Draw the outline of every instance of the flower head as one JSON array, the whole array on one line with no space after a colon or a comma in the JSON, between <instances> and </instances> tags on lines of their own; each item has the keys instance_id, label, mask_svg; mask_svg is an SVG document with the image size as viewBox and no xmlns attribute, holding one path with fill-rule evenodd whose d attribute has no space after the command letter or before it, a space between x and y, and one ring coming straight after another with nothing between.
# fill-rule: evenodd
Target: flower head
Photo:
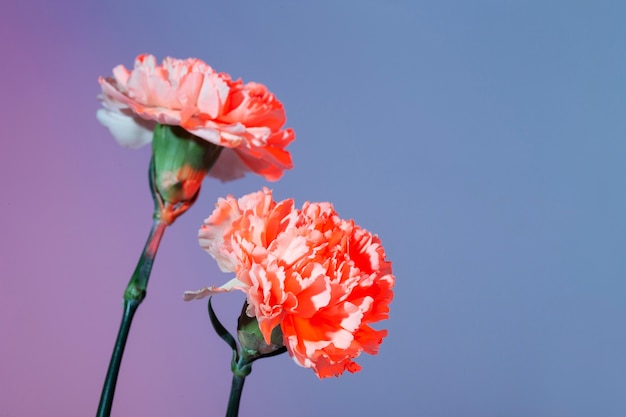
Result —
<instances>
[{"instance_id":1,"label":"flower head","mask_svg":"<svg viewBox=\"0 0 626 417\"><path fill-rule=\"evenodd\" d=\"M255 83L244 84L239 80L233 81L226 73L218 73L201 60L191 58L183 60L166 57L159 66L154 56L143 54L136 58L134 67L131 71L121 65L114 68L112 77L100 77L102 109L98 110L97 116L100 122L108 127L120 144L129 147L140 147L150 142L155 124L179 126L197 137L225 148L209 174L223 180L241 177L247 171L255 172L272 181L280 178L284 170L292 167L291 156L285 148L295 137L293 129L282 129L286 119L282 104L263 85Z\"/></svg>"},{"instance_id":2,"label":"flower head","mask_svg":"<svg viewBox=\"0 0 626 417\"><path fill-rule=\"evenodd\" d=\"M257 319L262 334L269 344L273 328L280 326L288 352L299 365L313 369L320 378L340 375L346 370L354 373L361 368L353 360L363 352L375 355L387 331L373 329L370 324L387 318L395 281L390 262L386 260L384 250L378 237L349 221L340 218L330 203L305 203L301 209L295 209L293 200L274 202L271 191L265 189L236 200L231 196L219 200L214 211L199 231L200 245L215 258L222 270L236 273L237 277L220 287L209 287L185 294L185 300L201 298L215 293L239 289L247 294L248 315Z\"/></svg>"}]
</instances>

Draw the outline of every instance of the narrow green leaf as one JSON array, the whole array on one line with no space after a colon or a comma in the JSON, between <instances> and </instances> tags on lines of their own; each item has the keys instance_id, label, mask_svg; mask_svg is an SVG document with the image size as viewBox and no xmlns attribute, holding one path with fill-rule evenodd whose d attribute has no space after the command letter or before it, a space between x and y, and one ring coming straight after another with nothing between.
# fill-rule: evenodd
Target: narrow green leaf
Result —
<instances>
[{"instance_id":1,"label":"narrow green leaf","mask_svg":"<svg viewBox=\"0 0 626 417\"><path fill-rule=\"evenodd\" d=\"M216 332L232 349L235 354L237 351L237 347L236 342L234 338L221 323L218 319L212 307L211 300L211 296L208 301L208 310L211 322Z\"/></svg>"}]
</instances>

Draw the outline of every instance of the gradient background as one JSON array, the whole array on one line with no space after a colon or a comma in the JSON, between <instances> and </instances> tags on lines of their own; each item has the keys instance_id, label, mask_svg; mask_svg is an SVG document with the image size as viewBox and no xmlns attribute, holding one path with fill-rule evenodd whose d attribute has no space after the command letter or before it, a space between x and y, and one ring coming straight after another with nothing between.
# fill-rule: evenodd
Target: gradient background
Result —
<instances>
[{"instance_id":1,"label":"gradient background","mask_svg":"<svg viewBox=\"0 0 626 417\"><path fill-rule=\"evenodd\" d=\"M528 1L431 2L392 0L334 1L107 1L4 1L0 14L0 176L2 180L0 236L0 416L93 416L120 319L122 294L150 228L151 204L147 183L148 147L134 152L121 148L96 120L98 75L108 75L116 64L131 66L137 53L200 58L237 78L265 83L284 104L297 138L291 147L296 167L272 187L277 198L333 202L342 217L351 218L381 236L398 281L390 320L383 324L390 332L377 357L361 356L362 372L322 381L284 356L257 362L244 390L240 416L626 416L626 174L626 26L626 2ZM198 203L167 231L153 271L148 297L137 314L125 356L113 410L113 416L224 416L230 383L230 350L211 330L204 302L183 303L182 292L228 279L198 246L195 233L219 195L251 193L267 183L250 175L227 185L208 178ZM243 296L235 293L216 300L217 313L232 330Z\"/></svg>"}]
</instances>

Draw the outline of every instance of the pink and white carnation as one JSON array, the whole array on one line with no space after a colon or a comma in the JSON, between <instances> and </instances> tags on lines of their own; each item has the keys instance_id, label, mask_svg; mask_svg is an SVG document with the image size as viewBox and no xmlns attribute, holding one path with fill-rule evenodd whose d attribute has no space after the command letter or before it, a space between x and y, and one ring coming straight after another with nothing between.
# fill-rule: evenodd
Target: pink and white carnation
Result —
<instances>
[{"instance_id":1,"label":"pink and white carnation","mask_svg":"<svg viewBox=\"0 0 626 417\"><path fill-rule=\"evenodd\" d=\"M393 297L394 275L379 238L348 220L341 219L330 203L305 203L301 209L295 208L293 200L274 201L270 190L264 189L237 199L230 196L219 200L214 211L205 221L199 232L199 244L215 259L223 272L235 272L236 277L220 287L207 287L198 291L185 292L184 300L198 299L224 291L241 290L247 295L248 315L256 318L266 343L270 343L271 332L276 326L280 326L285 344L291 357L301 366L313 369L320 378L340 375L346 370L354 373L362 368L352 360L364 352L375 355L388 331L372 329L371 324L388 318L389 304Z\"/></svg>"},{"instance_id":2,"label":"pink and white carnation","mask_svg":"<svg viewBox=\"0 0 626 417\"><path fill-rule=\"evenodd\" d=\"M100 97L103 107L97 111L97 119L107 127L122 146L136 148L150 143L155 123L179 126L202 139L225 148L209 174L224 181L241 177L249 170L271 181L279 180L285 169L293 168L290 154L285 148L295 137L293 129L283 129L286 119L283 105L264 85L256 83L244 83L240 80L233 81L228 74L217 72L203 61L193 58L182 60L166 57L159 66L154 56L143 53L136 58L134 68L130 70L121 65L114 68L112 77L99 77L102 93Z\"/></svg>"}]
</instances>

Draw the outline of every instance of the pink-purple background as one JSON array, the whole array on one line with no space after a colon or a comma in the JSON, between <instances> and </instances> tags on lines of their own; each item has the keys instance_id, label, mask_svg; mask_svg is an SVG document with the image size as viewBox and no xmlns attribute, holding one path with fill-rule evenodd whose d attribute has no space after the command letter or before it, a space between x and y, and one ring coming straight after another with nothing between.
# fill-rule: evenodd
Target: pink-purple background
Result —
<instances>
[{"instance_id":1,"label":"pink-purple background","mask_svg":"<svg viewBox=\"0 0 626 417\"><path fill-rule=\"evenodd\" d=\"M381 235L398 280L390 320L383 325L391 331L377 357L361 357L362 373L322 381L284 356L257 362L244 390L241 416L590 416L626 416L626 48L626 8L622 2L464 1L427 2L402 0L330 1L142 1L12 0L0 7L0 383L0 417L93 416L121 314L121 297L150 227L151 202L146 181L150 149L123 150L96 120L98 78L120 63L130 66L138 53L201 58L218 70L266 84L283 101L297 138L291 147L296 168L272 186L278 198L334 202L340 214ZM219 195L248 193L267 183L252 176L226 185L207 179L198 203L167 231L155 265L147 299L138 312L124 358L113 416L223 416L230 384L229 350L210 328L204 302L182 303L182 292L228 279L198 246L195 233ZM216 310L232 330L243 297L233 293L216 300Z\"/></svg>"}]
</instances>

